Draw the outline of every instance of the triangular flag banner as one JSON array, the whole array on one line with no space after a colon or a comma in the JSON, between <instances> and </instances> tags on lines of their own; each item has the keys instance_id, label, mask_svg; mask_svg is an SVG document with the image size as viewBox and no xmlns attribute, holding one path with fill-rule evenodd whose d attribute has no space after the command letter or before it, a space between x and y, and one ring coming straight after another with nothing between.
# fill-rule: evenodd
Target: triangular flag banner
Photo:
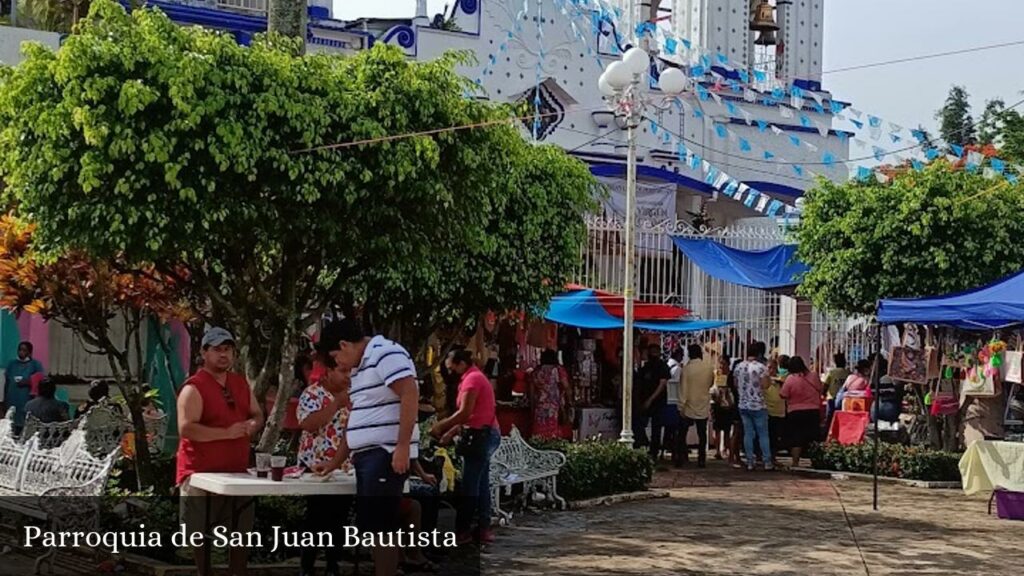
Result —
<instances>
[{"instance_id":1,"label":"triangular flag banner","mask_svg":"<svg viewBox=\"0 0 1024 576\"><path fill-rule=\"evenodd\" d=\"M782 208L782 203L778 200L772 200L769 205L767 209L767 214L773 217L777 215Z\"/></svg>"},{"instance_id":2,"label":"triangular flag banner","mask_svg":"<svg viewBox=\"0 0 1024 576\"><path fill-rule=\"evenodd\" d=\"M745 152L749 152L753 149L750 144L746 139L740 138L739 142L739 146L740 150Z\"/></svg>"},{"instance_id":3,"label":"triangular flag banner","mask_svg":"<svg viewBox=\"0 0 1024 576\"><path fill-rule=\"evenodd\" d=\"M881 127L882 120L877 117L869 115L868 118L869 122L869 126L874 127L872 128L877 128Z\"/></svg>"},{"instance_id":4,"label":"triangular flag banner","mask_svg":"<svg viewBox=\"0 0 1024 576\"><path fill-rule=\"evenodd\" d=\"M863 166L859 166L857 170L857 176L858 180L864 181L868 179L872 176L872 171L868 168Z\"/></svg>"},{"instance_id":5,"label":"triangular flag banner","mask_svg":"<svg viewBox=\"0 0 1024 576\"><path fill-rule=\"evenodd\" d=\"M684 162L688 151L685 145L680 142L677 148L677 156L680 162Z\"/></svg>"},{"instance_id":6,"label":"triangular flag banner","mask_svg":"<svg viewBox=\"0 0 1024 576\"><path fill-rule=\"evenodd\" d=\"M673 38L666 38L664 46L666 50L669 54L675 54L677 49L677 41Z\"/></svg>"},{"instance_id":7,"label":"triangular flag banner","mask_svg":"<svg viewBox=\"0 0 1024 576\"><path fill-rule=\"evenodd\" d=\"M719 172L716 168L712 167L707 171L705 178L705 183L709 185L713 185L716 180L718 176Z\"/></svg>"},{"instance_id":8,"label":"triangular flag banner","mask_svg":"<svg viewBox=\"0 0 1024 576\"><path fill-rule=\"evenodd\" d=\"M702 160L700 156L696 154L691 154L689 164L691 170L697 170L701 166Z\"/></svg>"},{"instance_id":9,"label":"triangular flag banner","mask_svg":"<svg viewBox=\"0 0 1024 576\"><path fill-rule=\"evenodd\" d=\"M710 172L713 168L710 164L710 163L705 160L701 160L701 167L702 173L706 174Z\"/></svg>"},{"instance_id":10,"label":"triangular flag banner","mask_svg":"<svg viewBox=\"0 0 1024 576\"><path fill-rule=\"evenodd\" d=\"M764 212L767 206L770 199L768 196L761 195L758 201L757 205L755 209L759 212Z\"/></svg>"},{"instance_id":11,"label":"triangular flag banner","mask_svg":"<svg viewBox=\"0 0 1024 576\"><path fill-rule=\"evenodd\" d=\"M925 132L921 130L913 130L912 133L913 137L920 143L924 143L927 139Z\"/></svg>"},{"instance_id":12,"label":"triangular flag banner","mask_svg":"<svg viewBox=\"0 0 1024 576\"><path fill-rule=\"evenodd\" d=\"M738 110L736 106L730 101L726 101L725 104L729 114L734 115L732 116L738 115Z\"/></svg>"},{"instance_id":13,"label":"triangular flag banner","mask_svg":"<svg viewBox=\"0 0 1024 576\"><path fill-rule=\"evenodd\" d=\"M793 108L798 109L802 109L804 104L804 98L800 97L795 94L791 95L791 103Z\"/></svg>"},{"instance_id":14,"label":"triangular flag banner","mask_svg":"<svg viewBox=\"0 0 1024 576\"><path fill-rule=\"evenodd\" d=\"M825 110L821 103L819 103L815 102L812 107L818 114L824 114Z\"/></svg>"},{"instance_id":15,"label":"triangular flag banner","mask_svg":"<svg viewBox=\"0 0 1024 576\"><path fill-rule=\"evenodd\" d=\"M886 154L886 150L883 149L877 146L872 146L873 155L877 161L882 162Z\"/></svg>"},{"instance_id":16,"label":"triangular flag banner","mask_svg":"<svg viewBox=\"0 0 1024 576\"><path fill-rule=\"evenodd\" d=\"M725 127L721 124L715 124L715 129L716 133L719 138L727 138L727 131Z\"/></svg>"},{"instance_id":17,"label":"triangular flag banner","mask_svg":"<svg viewBox=\"0 0 1024 576\"><path fill-rule=\"evenodd\" d=\"M743 108L739 108L739 110L744 119L745 123L749 126L752 125L753 120L753 116L750 112Z\"/></svg>"},{"instance_id":18,"label":"triangular flag banner","mask_svg":"<svg viewBox=\"0 0 1024 576\"><path fill-rule=\"evenodd\" d=\"M972 151L967 153L967 162L974 165L979 166L984 163L984 155L979 152Z\"/></svg>"},{"instance_id":19,"label":"triangular flag banner","mask_svg":"<svg viewBox=\"0 0 1024 576\"><path fill-rule=\"evenodd\" d=\"M811 119L805 114L801 113L799 118L801 126L809 129L812 125Z\"/></svg>"},{"instance_id":20,"label":"triangular flag banner","mask_svg":"<svg viewBox=\"0 0 1024 576\"><path fill-rule=\"evenodd\" d=\"M1005 176L1006 180L1011 184L1014 185L1018 184L1019 180L1017 175L1009 173L1008 172Z\"/></svg>"},{"instance_id":21,"label":"triangular flag banner","mask_svg":"<svg viewBox=\"0 0 1024 576\"><path fill-rule=\"evenodd\" d=\"M819 132L822 137L827 137L829 133L829 127L825 123L815 121L815 125Z\"/></svg>"},{"instance_id":22,"label":"triangular flag banner","mask_svg":"<svg viewBox=\"0 0 1024 576\"><path fill-rule=\"evenodd\" d=\"M889 181L889 177L881 172L878 172L874 174L876 179L879 183L883 184L887 183Z\"/></svg>"},{"instance_id":23,"label":"triangular flag banner","mask_svg":"<svg viewBox=\"0 0 1024 576\"><path fill-rule=\"evenodd\" d=\"M930 161L937 159L941 154L939 150L935 148L926 148L924 151L927 159Z\"/></svg>"},{"instance_id":24,"label":"triangular flag banner","mask_svg":"<svg viewBox=\"0 0 1024 576\"><path fill-rule=\"evenodd\" d=\"M690 76L696 78L704 76L706 72L704 66L696 65L691 68Z\"/></svg>"},{"instance_id":25,"label":"triangular flag banner","mask_svg":"<svg viewBox=\"0 0 1024 576\"><path fill-rule=\"evenodd\" d=\"M958 158L962 158L964 153L964 149L962 146L954 144L950 144L950 148L954 155Z\"/></svg>"},{"instance_id":26,"label":"triangular flag banner","mask_svg":"<svg viewBox=\"0 0 1024 576\"><path fill-rule=\"evenodd\" d=\"M815 91L811 91L810 94L811 98L819 105L823 103L823 97Z\"/></svg>"},{"instance_id":27,"label":"triangular flag banner","mask_svg":"<svg viewBox=\"0 0 1024 576\"><path fill-rule=\"evenodd\" d=\"M814 152L818 152L818 147L810 142L806 141L804 141L804 145L810 150Z\"/></svg>"},{"instance_id":28,"label":"triangular flag banner","mask_svg":"<svg viewBox=\"0 0 1024 576\"><path fill-rule=\"evenodd\" d=\"M672 135L666 130L662 132L662 140L664 144L668 144L670 143L672 139Z\"/></svg>"},{"instance_id":29,"label":"triangular flag banner","mask_svg":"<svg viewBox=\"0 0 1024 576\"><path fill-rule=\"evenodd\" d=\"M844 144L848 142L849 137L849 133L839 130L836 134L840 141L844 143Z\"/></svg>"},{"instance_id":30,"label":"triangular flag banner","mask_svg":"<svg viewBox=\"0 0 1024 576\"><path fill-rule=\"evenodd\" d=\"M774 135L779 135L783 134L783 130L778 127L774 125L770 125L770 128Z\"/></svg>"},{"instance_id":31,"label":"triangular flag banner","mask_svg":"<svg viewBox=\"0 0 1024 576\"><path fill-rule=\"evenodd\" d=\"M822 161L826 166L830 166L834 165L835 161L835 156L829 152L825 152L822 157Z\"/></svg>"},{"instance_id":32,"label":"triangular flag banner","mask_svg":"<svg viewBox=\"0 0 1024 576\"><path fill-rule=\"evenodd\" d=\"M703 117L704 115L702 111L696 108L694 108L693 115L693 117L698 119Z\"/></svg>"},{"instance_id":33,"label":"triangular flag banner","mask_svg":"<svg viewBox=\"0 0 1024 576\"><path fill-rule=\"evenodd\" d=\"M889 122L890 130L892 132L900 132L904 129L901 126L895 123L891 122Z\"/></svg>"},{"instance_id":34,"label":"triangular flag banner","mask_svg":"<svg viewBox=\"0 0 1024 576\"><path fill-rule=\"evenodd\" d=\"M727 65L729 61L727 56L721 53L716 53L716 57L719 63L723 65Z\"/></svg>"},{"instance_id":35,"label":"triangular flag banner","mask_svg":"<svg viewBox=\"0 0 1024 576\"><path fill-rule=\"evenodd\" d=\"M877 140L881 137L882 131L880 127L870 127L869 130L869 135L873 140Z\"/></svg>"},{"instance_id":36,"label":"triangular flag banner","mask_svg":"<svg viewBox=\"0 0 1024 576\"><path fill-rule=\"evenodd\" d=\"M707 69L711 69L712 65L709 56L705 55L701 55L700 57L700 61L703 66Z\"/></svg>"},{"instance_id":37,"label":"triangular flag banner","mask_svg":"<svg viewBox=\"0 0 1024 576\"><path fill-rule=\"evenodd\" d=\"M797 175L802 177L804 174L804 170L802 166L797 164L792 165L793 170Z\"/></svg>"},{"instance_id":38,"label":"triangular flag banner","mask_svg":"<svg viewBox=\"0 0 1024 576\"><path fill-rule=\"evenodd\" d=\"M858 129L863 129L864 125L864 123L860 121L856 120L850 120L857 128Z\"/></svg>"},{"instance_id":39,"label":"triangular flag banner","mask_svg":"<svg viewBox=\"0 0 1024 576\"><path fill-rule=\"evenodd\" d=\"M769 151L765 150L763 154L765 160L770 160L774 158L774 154Z\"/></svg>"},{"instance_id":40,"label":"triangular flag banner","mask_svg":"<svg viewBox=\"0 0 1024 576\"><path fill-rule=\"evenodd\" d=\"M852 107L848 108L852 114L858 118L858 119L862 117L862 112L859 110Z\"/></svg>"},{"instance_id":41,"label":"triangular flag banner","mask_svg":"<svg viewBox=\"0 0 1024 576\"><path fill-rule=\"evenodd\" d=\"M854 138L854 143L859 147L863 148L867 146L867 142L863 140L858 138Z\"/></svg>"},{"instance_id":42,"label":"triangular flag banner","mask_svg":"<svg viewBox=\"0 0 1024 576\"><path fill-rule=\"evenodd\" d=\"M791 135L790 134L789 138L792 145L795 146L799 147L801 143L801 141L798 137Z\"/></svg>"},{"instance_id":43,"label":"triangular flag banner","mask_svg":"<svg viewBox=\"0 0 1024 576\"><path fill-rule=\"evenodd\" d=\"M713 185L716 190L722 190L726 183L730 181L730 177L726 174L720 173L716 179Z\"/></svg>"},{"instance_id":44,"label":"triangular flag banner","mask_svg":"<svg viewBox=\"0 0 1024 576\"><path fill-rule=\"evenodd\" d=\"M749 75L747 71L743 69L739 69L737 72L740 82L747 84L749 83Z\"/></svg>"},{"instance_id":45,"label":"triangular flag banner","mask_svg":"<svg viewBox=\"0 0 1024 576\"><path fill-rule=\"evenodd\" d=\"M915 159L911 159L911 164L914 170L917 171L922 171L924 168L924 163L919 160Z\"/></svg>"},{"instance_id":46,"label":"triangular flag banner","mask_svg":"<svg viewBox=\"0 0 1024 576\"><path fill-rule=\"evenodd\" d=\"M765 72L760 70L754 70L754 75L755 81L759 83L763 83L767 81L767 76Z\"/></svg>"},{"instance_id":47,"label":"triangular flag banner","mask_svg":"<svg viewBox=\"0 0 1024 576\"><path fill-rule=\"evenodd\" d=\"M780 114L783 118L790 119L794 118L794 114L793 110L785 106L781 106L779 110Z\"/></svg>"},{"instance_id":48,"label":"triangular flag banner","mask_svg":"<svg viewBox=\"0 0 1024 576\"><path fill-rule=\"evenodd\" d=\"M650 120L650 128L651 132L653 135L657 135L658 131L658 125L654 120Z\"/></svg>"},{"instance_id":49,"label":"triangular flag banner","mask_svg":"<svg viewBox=\"0 0 1024 576\"><path fill-rule=\"evenodd\" d=\"M744 204L748 207L753 207L755 201L759 193L757 191L751 190L745 199Z\"/></svg>"},{"instance_id":50,"label":"triangular flag banner","mask_svg":"<svg viewBox=\"0 0 1024 576\"><path fill-rule=\"evenodd\" d=\"M762 133L767 131L768 127L768 123L766 121L758 119L756 122L758 126L758 130Z\"/></svg>"},{"instance_id":51,"label":"triangular flag banner","mask_svg":"<svg viewBox=\"0 0 1024 576\"><path fill-rule=\"evenodd\" d=\"M992 158L990 162L991 166L993 170L1000 174L1004 173L1005 169L1005 162L997 158Z\"/></svg>"},{"instance_id":52,"label":"triangular flag banner","mask_svg":"<svg viewBox=\"0 0 1024 576\"><path fill-rule=\"evenodd\" d=\"M992 179L997 178L999 174L994 170L990 167L983 167L983 176L987 179Z\"/></svg>"},{"instance_id":53,"label":"triangular flag banner","mask_svg":"<svg viewBox=\"0 0 1024 576\"><path fill-rule=\"evenodd\" d=\"M842 104L834 100L830 100L830 109L833 114L838 114L842 112L844 108Z\"/></svg>"},{"instance_id":54,"label":"triangular flag banner","mask_svg":"<svg viewBox=\"0 0 1024 576\"><path fill-rule=\"evenodd\" d=\"M771 93L773 98L777 100L781 100L786 97L786 93L781 87L777 86L773 88Z\"/></svg>"},{"instance_id":55,"label":"triangular flag banner","mask_svg":"<svg viewBox=\"0 0 1024 576\"><path fill-rule=\"evenodd\" d=\"M739 183L735 180L730 180L724 190L725 194L731 197L735 195L739 187Z\"/></svg>"},{"instance_id":56,"label":"triangular flag banner","mask_svg":"<svg viewBox=\"0 0 1024 576\"><path fill-rule=\"evenodd\" d=\"M901 141L902 139L898 134L892 133L890 136L892 140L893 143L897 143Z\"/></svg>"},{"instance_id":57,"label":"triangular flag banner","mask_svg":"<svg viewBox=\"0 0 1024 576\"><path fill-rule=\"evenodd\" d=\"M744 89L744 100L749 103L756 103L757 99L757 94L755 91L748 89Z\"/></svg>"}]
</instances>

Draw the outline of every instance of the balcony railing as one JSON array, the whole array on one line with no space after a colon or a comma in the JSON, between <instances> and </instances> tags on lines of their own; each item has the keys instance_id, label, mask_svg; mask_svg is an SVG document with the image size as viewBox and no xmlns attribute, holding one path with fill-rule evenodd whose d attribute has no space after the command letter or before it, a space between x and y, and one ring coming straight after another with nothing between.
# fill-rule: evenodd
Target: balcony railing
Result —
<instances>
[{"instance_id":1,"label":"balcony railing","mask_svg":"<svg viewBox=\"0 0 1024 576\"><path fill-rule=\"evenodd\" d=\"M223 9L261 15L266 14L267 8L268 0L216 0L217 7Z\"/></svg>"}]
</instances>

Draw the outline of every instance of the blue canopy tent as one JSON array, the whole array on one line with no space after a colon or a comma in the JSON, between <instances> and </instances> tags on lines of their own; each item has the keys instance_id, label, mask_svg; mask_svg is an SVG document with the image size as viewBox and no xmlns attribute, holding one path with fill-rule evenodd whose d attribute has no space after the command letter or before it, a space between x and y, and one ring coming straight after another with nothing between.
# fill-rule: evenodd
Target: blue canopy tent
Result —
<instances>
[{"instance_id":1,"label":"blue canopy tent","mask_svg":"<svg viewBox=\"0 0 1024 576\"><path fill-rule=\"evenodd\" d=\"M554 298L543 315L547 320L569 326L585 329L601 330L608 329L624 329L623 320L608 313L593 290L588 289L565 293ZM730 322L702 320L650 320L633 322L636 328L653 331L680 333L716 329L730 324Z\"/></svg>"},{"instance_id":2,"label":"blue canopy tent","mask_svg":"<svg viewBox=\"0 0 1024 576\"><path fill-rule=\"evenodd\" d=\"M779 292L790 292L799 284L800 278L809 268L795 258L796 245L781 245L765 250L747 251L729 247L713 240L673 237L673 241L680 250L710 276L738 285Z\"/></svg>"},{"instance_id":3,"label":"blue canopy tent","mask_svg":"<svg viewBox=\"0 0 1024 576\"><path fill-rule=\"evenodd\" d=\"M985 286L958 293L933 297L881 300L878 305L877 318L880 324L905 323L940 324L968 330L994 330L1024 323L1024 270Z\"/></svg>"}]
</instances>

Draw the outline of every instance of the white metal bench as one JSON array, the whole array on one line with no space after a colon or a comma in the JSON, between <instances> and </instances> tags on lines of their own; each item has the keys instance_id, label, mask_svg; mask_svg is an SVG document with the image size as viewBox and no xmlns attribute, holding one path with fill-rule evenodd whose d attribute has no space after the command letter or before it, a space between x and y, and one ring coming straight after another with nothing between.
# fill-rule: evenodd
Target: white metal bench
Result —
<instances>
[{"instance_id":1,"label":"white metal bench","mask_svg":"<svg viewBox=\"0 0 1024 576\"><path fill-rule=\"evenodd\" d=\"M557 494L557 477L561 468L566 463L566 456L560 452L551 450L538 450L529 445L523 438L517 428L513 426L510 435L502 437L500 446L494 454L491 463L490 474L492 509L502 525L507 524L513 514L509 511L503 511L500 507L500 496L503 489L506 495L511 495L513 486L522 484L524 497L528 503L532 495L539 491L555 502L559 508L566 509L566 501Z\"/></svg>"},{"instance_id":2,"label":"white metal bench","mask_svg":"<svg viewBox=\"0 0 1024 576\"><path fill-rule=\"evenodd\" d=\"M71 433L79 426L81 418L59 422L43 423L32 414L26 414L21 437L24 442L35 436L38 438L38 446L43 449L49 449L59 446L70 437ZM9 412L8 417L12 417Z\"/></svg>"},{"instance_id":3,"label":"white metal bench","mask_svg":"<svg viewBox=\"0 0 1024 576\"><path fill-rule=\"evenodd\" d=\"M57 448L48 449L40 448L39 436L33 436L28 442L18 443L10 433L12 419L0 419L0 508L48 522L52 531L82 531L95 530L99 515L99 500L114 464L120 453L120 446L99 458L89 453L84 430L80 427L74 430L66 441ZM44 561L48 561L51 574L57 549L53 547L35 561L36 574Z\"/></svg>"}]
</instances>

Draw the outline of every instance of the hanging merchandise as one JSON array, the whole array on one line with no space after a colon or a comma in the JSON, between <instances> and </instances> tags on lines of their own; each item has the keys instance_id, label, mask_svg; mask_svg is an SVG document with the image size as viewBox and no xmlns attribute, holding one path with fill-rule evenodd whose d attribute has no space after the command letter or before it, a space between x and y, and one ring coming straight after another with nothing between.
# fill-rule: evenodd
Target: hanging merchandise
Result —
<instances>
[{"instance_id":1,"label":"hanging merchandise","mask_svg":"<svg viewBox=\"0 0 1024 576\"><path fill-rule=\"evenodd\" d=\"M990 397L996 394L996 381L999 377L1002 361L1006 348L1006 343L998 339L994 339L979 350L976 358L968 358L968 364L965 368L962 383L962 388L964 396L975 396Z\"/></svg>"},{"instance_id":2,"label":"hanging merchandise","mask_svg":"<svg viewBox=\"0 0 1024 576\"><path fill-rule=\"evenodd\" d=\"M894 380L912 383L923 384L928 382L929 365L937 361L929 357L936 355L936 350L932 348L921 349L908 346L908 340L920 347L920 341L916 336L916 328L913 332L913 336L908 339L906 335L912 331L908 328L900 345L892 347L890 354L888 375Z\"/></svg>"},{"instance_id":3,"label":"hanging merchandise","mask_svg":"<svg viewBox=\"0 0 1024 576\"><path fill-rule=\"evenodd\" d=\"M1024 359L1024 353L1021 349L1021 341L1018 337L1018 349L1014 351L1006 351L1004 354L1004 359L1002 367L1002 375L1003 381L1013 383L1022 383L1022 359Z\"/></svg>"},{"instance_id":4,"label":"hanging merchandise","mask_svg":"<svg viewBox=\"0 0 1024 576\"><path fill-rule=\"evenodd\" d=\"M931 405L930 412L932 416L942 416L956 414L959 410L960 401L955 389L955 385L953 380L940 380L937 385L935 393L931 395Z\"/></svg>"}]
</instances>

